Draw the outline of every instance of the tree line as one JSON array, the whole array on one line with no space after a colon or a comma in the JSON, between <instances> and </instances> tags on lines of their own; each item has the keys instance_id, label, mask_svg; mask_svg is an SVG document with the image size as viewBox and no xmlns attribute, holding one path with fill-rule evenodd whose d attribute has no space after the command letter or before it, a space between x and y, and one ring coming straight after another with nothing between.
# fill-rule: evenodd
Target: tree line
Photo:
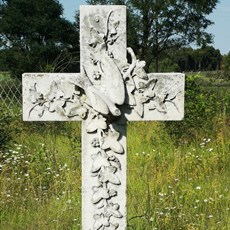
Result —
<instances>
[{"instance_id":1,"label":"tree line","mask_svg":"<svg viewBox=\"0 0 230 230\"><path fill-rule=\"evenodd\" d=\"M207 27L214 23L207 16L212 13L218 3L218 0L105 0L88 0L87 4L118 4L127 6L128 24L127 36L128 38L128 46L132 47L139 58L146 61L146 71L193 71L216 70L229 68L230 54L222 56L219 50L211 46L213 36L206 32ZM76 12L75 21L71 23L63 17L63 7L58 0L1 0L0 11L0 71L10 71L14 76L19 77L24 72L64 72L77 72L80 70L79 63L80 59L79 46L79 12ZM201 48L195 49L190 47L191 44L196 45Z\"/></svg>"}]
</instances>

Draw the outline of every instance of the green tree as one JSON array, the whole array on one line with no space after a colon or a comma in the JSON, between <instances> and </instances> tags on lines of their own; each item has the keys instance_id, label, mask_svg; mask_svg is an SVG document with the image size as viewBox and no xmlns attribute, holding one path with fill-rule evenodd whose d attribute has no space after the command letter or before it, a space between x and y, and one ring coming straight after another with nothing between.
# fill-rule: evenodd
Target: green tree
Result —
<instances>
[{"instance_id":1,"label":"green tree","mask_svg":"<svg viewBox=\"0 0 230 230\"><path fill-rule=\"evenodd\" d=\"M128 37L128 45L133 44L133 39L136 35L138 43L137 42L135 49L139 51L139 55L141 59L145 59L147 62L147 70L153 69L158 72L159 60L164 57L165 51L169 50L173 48L178 48L195 42L199 45L212 43L212 35L204 31L213 23L207 17L213 10L216 6L219 0L142 0L125 0L121 1L115 0L88 0L88 4L126 4L129 12L129 16L132 16L132 20L133 24L129 25L128 32L131 30L132 35ZM155 66L151 66L153 62Z\"/></svg>"},{"instance_id":2,"label":"green tree","mask_svg":"<svg viewBox=\"0 0 230 230\"><path fill-rule=\"evenodd\" d=\"M0 60L0 68L3 70L11 71L13 75L19 77L23 72L48 71L46 70L60 72L65 68L68 67L70 72L74 68L78 68L73 54L79 50L78 30L74 25L62 17L63 11L62 5L56 0L2 0L0 7Z\"/></svg>"},{"instance_id":3,"label":"green tree","mask_svg":"<svg viewBox=\"0 0 230 230\"><path fill-rule=\"evenodd\" d=\"M185 47L175 50L175 49L170 51L169 53L169 57L172 61L173 63L177 64L179 68L177 69L180 71L207 71L220 70L221 64L222 56L219 49L216 49L212 46L204 46L201 48L197 49L193 49L190 47Z\"/></svg>"},{"instance_id":4,"label":"green tree","mask_svg":"<svg viewBox=\"0 0 230 230\"><path fill-rule=\"evenodd\" d=\"M230 72L230 51L229 53L223 56L223 59L221 69L227 72Z\"/></svg>"},{"instance_id":5,"label":"green tree","mask_svg":"<svg viewBox=\"0 0 230 230\"><path fill-rule=\"evenodd\" d=\"M193 51L193 58L195 62L195 70L204 71L220 70L221 64L222 56L219 49L215 49L214 47L210 46L205 46L201 48Z\"/></svg>"},{"instance_id":6,"label":"green tree","mask_svg":"<svg viewBox=\"0 0 230 230\"><path fill-rule=\"evenodd\" d=\"M230 51L228 54L224 55L223 56L223 57L221 65L221 70L225 71L224 72L224 76L226 80L230 81Z\"/></svg>"}]
</instances>

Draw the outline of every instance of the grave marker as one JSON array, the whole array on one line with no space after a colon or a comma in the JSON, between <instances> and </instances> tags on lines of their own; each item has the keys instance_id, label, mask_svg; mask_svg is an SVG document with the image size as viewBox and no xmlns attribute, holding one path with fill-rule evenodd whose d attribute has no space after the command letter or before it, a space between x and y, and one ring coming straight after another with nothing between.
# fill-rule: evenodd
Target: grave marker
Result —
<instances>
[{"instance_id":1,"label":"grave marker","mask_svg":"<svg viewBox=\"0 0 230 230\"><path fill-rule=\"evenodd\" d=\"M23 119L27 121L75 121L82 120L83 124L82 129L82 230L117 229L122 230L126 229L126 122L137 120L182 120L184 113L184 74L178 73L162 74L145 74L144 69L145 62L137 59L132 49L126 47L126 6L81 6L80 11L81 73L23 73ZM130 55L131 63L127 62L126 55Z\"/></svg>"}]
</instances>

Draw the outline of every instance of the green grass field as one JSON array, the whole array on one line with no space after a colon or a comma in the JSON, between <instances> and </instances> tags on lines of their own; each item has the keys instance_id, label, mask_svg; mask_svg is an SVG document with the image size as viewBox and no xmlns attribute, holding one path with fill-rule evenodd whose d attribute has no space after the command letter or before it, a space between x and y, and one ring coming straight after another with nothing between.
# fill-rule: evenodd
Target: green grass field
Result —
<instances>
[{"instance_id":1,"label":"green grass field","mask_svg":"<svg viewBox=\"0 0 230 230\"><path fill-rule=\"evenodd\" d=\"M194 106L187 106L188 109L195 108L199 114L195 117L191 116L186 120L171 123L165 122L137 122L129 123L127 136L128 144L128 187L127 191L128 229L141 230L176 230L180 229L187 230L230 230L230 122L228 96L225 100L224 109L215 110L216 97L210 107L206 110L200 110L195 105L203 106L203 102L208 104L213 101L202 100L201 93L195 98L200 99L199 103L193 100ZM4 130L7 136L13 133L13 138L0 154L0 229L5 230L81 230L81 131L80 123L75 122L65 123L51 122L47 124L41 123L21 122L21 114L11 119L4 109L0 113L6 115L0 121L2 129L4 120L8 122Z\"/></svg>"},{"instance_id":2,"label":"green grass field","mask_svg":"<svg viewBox=\"0 0 230 230\"><path fill-rule=\"evenodd\" d=\"M229 229L230 225L229 213L230 209L230 182L229 178L230 174L230 143L227 137L228 133L224 134L224 127L220 131L216 139L212 139L208 136L204 136L199 142L187 143L176 145L173 140L165 131L162 123L156 122L149 123L145 122L129 123L128 132L128 221L129 229ZM0 195L0 229L8 230L17 229L37 229L41 230L52 229L81 229L81 165L80 140L80 124L69 123L58 127L61 132L55 133L55 124L50 125L45 132L37 127L33 128L31 124L26 125L26 133L21 133L18 138L18 144L13 145L9 150L1 152Z\"/></svg>"}]
</instances>

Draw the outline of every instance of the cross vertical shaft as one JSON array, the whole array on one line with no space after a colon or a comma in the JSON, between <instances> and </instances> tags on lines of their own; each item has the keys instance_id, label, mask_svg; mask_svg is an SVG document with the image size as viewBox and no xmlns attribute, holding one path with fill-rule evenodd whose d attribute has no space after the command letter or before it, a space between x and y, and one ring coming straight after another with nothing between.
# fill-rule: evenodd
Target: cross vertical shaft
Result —
<instances>
[{"instance_id":1,"label":"cross vertical shaft","mask_svg":"<svg viewBox=\"0 0 230 230\"><path fill-rule=\"evenodd\" d=\"M83 123L82 134L82 225L82 229L86 230L91 229L99 229L101 225L107 229L126 229L126 124L118 125L114 126L111 122L105 132L101 127L95 132L89 133L87 127L87 121ZM120 111L115 105L124 103L124 84L119 69L113 60L126 60L126 8L119 6L104 6L99 8L91 6L81 6L80 11L80 19L81 69L82 74L89 79L89 84L94 86L93 90L97 96L108 101L110 111L116 115L116 110ZM119 134L119 141L123 151L118 154L114 154L110 146L104 147L103 139L108 136L108 132L113 132ZM104 177L103 170L112 177L114 177L114 182L109 179L100 179ZM95 101L98 106L99 111L103 109L103 103ZM100 116L99 120L104 119ZM121 93L121 99L118 97ZM113 164L117 165L114 168ZM91 116L97 116L96 114ZM114 139L114 142L118 141Z\"/></svg>"}]
</instances>

